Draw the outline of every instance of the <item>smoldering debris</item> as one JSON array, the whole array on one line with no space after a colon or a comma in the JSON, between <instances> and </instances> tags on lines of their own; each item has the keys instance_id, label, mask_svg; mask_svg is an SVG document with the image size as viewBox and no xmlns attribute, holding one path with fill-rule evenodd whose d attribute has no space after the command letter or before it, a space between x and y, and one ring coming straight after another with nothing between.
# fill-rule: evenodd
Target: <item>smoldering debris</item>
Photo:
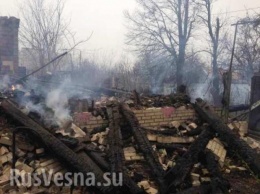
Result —
<instances>
[{"instance_id":1,"label":"smoldering debris","mask_svg":"<svg viewBox=\"0 0 260 194\"><path fill-rule=\"evenodd\" d=\"M4 193L21 192L35 193L40 192L51 193L56 192L69 193L73 192L84 193L90 192L99 193L148 193L152 194L185 193L235 193L243 185L250 185L250 193L257 193L260 189L254 177L260 174L259 142L247 136L244 121L238 121L228 125L224 124L218 116L215 109L205 102L200 100L195 104L190 103L190 97L184 92L166 96L142 96L135 91L130 95L122 97L95 97L83 98L66 89L69 83L65 82L62 86L45 90L45 94L34 89L20 88L10 89L7 93L5 90L6 98L1 99L0 135L1 173L0 189ZM70 172L94 173L98 181L104 184L103 174L107 172L123 174L123 186L113 186L75 187L69 188L65 186L57 187L52 179L48 186L11 186L9 169L13 166L28 172L41 173L42 168L46 171L53 170L54 174ZM16 150L14 153L11 144L15 133ZM15 156L14 161L11 156Z\"/></svg>"}]
</instances>

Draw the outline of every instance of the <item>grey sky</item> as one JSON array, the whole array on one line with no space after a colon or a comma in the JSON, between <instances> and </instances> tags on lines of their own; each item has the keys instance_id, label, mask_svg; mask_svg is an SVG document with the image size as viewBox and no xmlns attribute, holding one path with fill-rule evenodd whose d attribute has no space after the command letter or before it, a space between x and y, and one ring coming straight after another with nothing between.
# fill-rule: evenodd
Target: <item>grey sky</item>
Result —
<instances>
[{"instance_id":1,"label":"grey sky","mask_svg":"<svg viewBox=\"0 0 260 194\"><path fill-rule=\"evenodd\" d=\"M71 18L71 28L76 32L79 39L83 39L87 37L93 31L93 35L90 41L84 44L81 48L87 51L94 50L98 50L102 52L108 52L121 53L124 47L124 35L126 32L124 25L123 11L127 9L133 11L136 5L134 0L67 0L66 9L66 15ZM259 8L254 10L255 11L260 12L260 0L220 0L215 3L215 12L220 12L241 10L247 8ZM26 0L0 0L0 15L17 16L18 12L17 6L17 2L26 2ZM245 12L237 12L229 14L232 16L243 17L245 14Z\"/></svg>"}]
</instances>

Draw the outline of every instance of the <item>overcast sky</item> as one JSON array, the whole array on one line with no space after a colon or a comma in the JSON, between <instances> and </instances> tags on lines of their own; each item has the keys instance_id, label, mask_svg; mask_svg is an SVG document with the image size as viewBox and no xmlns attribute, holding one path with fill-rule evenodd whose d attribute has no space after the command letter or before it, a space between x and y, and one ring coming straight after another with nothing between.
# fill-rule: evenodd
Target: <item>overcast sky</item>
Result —
<instances>
[{"instance_id":1,"label":"overcast sky","mask_svg":"<svg viewBox=\"0 0 260 194\"><path fill-rule=\"evenodd\" d=\"M71 18L71 28L76 32L79 39L84 39L90 35L92 31L93 33L92 38L88 42L84 44L83 48L85 51L89 51L98 50L102 52L106 52L121 53L124 48L124 36L126 32L123 13L124 10L128 10L133 11L136 5L135 0L67 0L66 9L66 15ZM219 0L215 5L215 12L219 12L243 10L246 8L258 8L253 10L260 13L260 0ZM18 16L17 2L26 2L26 0L0 0L0 15L5 16ZM230 13L231 17L232 16L244 17L245 11Z\"/></svg>"}]
</instances>

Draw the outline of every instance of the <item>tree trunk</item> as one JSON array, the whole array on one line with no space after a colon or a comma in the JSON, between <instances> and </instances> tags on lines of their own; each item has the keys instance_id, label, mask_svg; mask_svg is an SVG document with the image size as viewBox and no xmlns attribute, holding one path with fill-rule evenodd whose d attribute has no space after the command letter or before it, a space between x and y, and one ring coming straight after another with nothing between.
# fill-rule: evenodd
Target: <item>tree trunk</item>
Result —
<instances>
[{"instance_id":1,"label":"tree trunk","mask_svg":"<svg viewBox=\"0 0 260 194\"><path fill-rule=\"evenodd\" d=\"M215 106L219 106L221 104L220 91L220 83L218 70L217 55L217 44L219 43L214 43L213 56L213 85L212 83L213 87L211 93L213 97L214 103Z\"/></svg>"},{"instance_id":2,"label":"tree trunk","mask_svg":"<svg viewBox=\"0 0 260 194\"><path fill-rule=\"evenodd\" d=\"M186 46L185 40L182 40L185 38L180 37L179 53L178 57L176 77L177 79L177 88L182 85L184 84L184 73L185 57L185 44Z\"/></svg>"}]
</instances>

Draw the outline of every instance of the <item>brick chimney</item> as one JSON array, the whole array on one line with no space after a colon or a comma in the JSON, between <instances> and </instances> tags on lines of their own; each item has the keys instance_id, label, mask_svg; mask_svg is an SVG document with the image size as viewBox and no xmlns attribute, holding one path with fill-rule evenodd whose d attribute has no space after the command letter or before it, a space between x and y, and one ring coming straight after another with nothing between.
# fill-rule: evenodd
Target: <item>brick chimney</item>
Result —
<instances>
[{"instance_id":1,"label":"brick chimney","mask_svg":"<svg viewBox=\"0 0 260 194\"><path fill-rule=\"evenodd\" d=\"M2 62L1 65L1 74L10 73L14 73L17 71L18 67L18 33L20 20L14 17L4 17L0 16L0 58Z\"/></svg>"}]
</instances>

